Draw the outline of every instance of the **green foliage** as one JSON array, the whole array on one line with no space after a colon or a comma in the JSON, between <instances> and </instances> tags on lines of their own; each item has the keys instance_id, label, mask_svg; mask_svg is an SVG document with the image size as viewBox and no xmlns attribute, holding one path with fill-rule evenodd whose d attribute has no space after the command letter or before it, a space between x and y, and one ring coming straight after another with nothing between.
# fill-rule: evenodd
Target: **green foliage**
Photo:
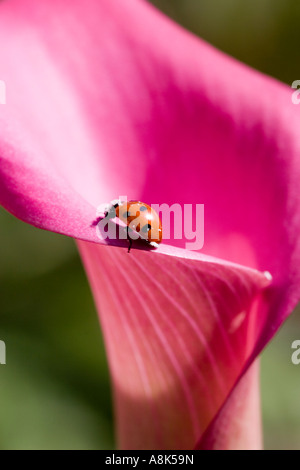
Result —
<instances>
[{"instance_id":1,"label":"green foliage","mask_svg":"<svg viewBox=\"0 0 300 470\"><path fill-rule=\"evenodd\" d=\"M0 449L107 449L113 447L111 394L105 353L97 316L87 281L74 243L72 239L39 230L19 222L1 209L0 214L1 240L0 251L0 296L1 300L0 321L0 339L5 341L7 349L7 366L0 366L0 399L1 405Z\"/></svg>"}]
</instances>

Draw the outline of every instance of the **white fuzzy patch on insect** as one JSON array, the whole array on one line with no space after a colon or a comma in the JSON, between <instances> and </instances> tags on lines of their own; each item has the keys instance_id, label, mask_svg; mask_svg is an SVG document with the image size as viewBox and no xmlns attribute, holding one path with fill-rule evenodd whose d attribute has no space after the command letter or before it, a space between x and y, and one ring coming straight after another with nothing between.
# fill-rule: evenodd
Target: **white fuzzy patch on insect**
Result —
<instances>
[{"instance_id":1,"label":"white fuzzy patch on insect","mask_svg":"<svg viewBox=\"0 0 300 470\"><path fill-rule=\"evenodd\" d=\"M109 203L102 203L97 207L96 216L99 217L104 217L105 213L108 212L110 205Z\"/></svg>"},{"instance_id":2,"label":"white fuzzy patch on insect","mask_svg":"<svg viewBox=\"0 0 300 470\"><path fill-rule=\"evenodd\" d=\"M112 200L110 203L111 208L112 207L116 205L120 206L121 205L125 202L120 199L114 199L116 200Z\"/></svg>"}]
</instances>

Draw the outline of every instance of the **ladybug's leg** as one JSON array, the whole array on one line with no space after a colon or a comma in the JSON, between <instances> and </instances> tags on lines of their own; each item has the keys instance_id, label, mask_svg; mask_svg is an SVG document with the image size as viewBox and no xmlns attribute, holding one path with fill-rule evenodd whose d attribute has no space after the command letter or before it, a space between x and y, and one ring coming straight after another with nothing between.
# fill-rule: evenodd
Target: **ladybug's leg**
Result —
<instances>
[{"instance_id":1,"label":"ladybug's leg","mask_svg":"<svg viewBox=\"0 0 300 470\"><path fill-rule=\"evenodd\" d=\"M132 240L130 236L129 235L129 228L127 225L127 238L129 242L128 252L129 254L132 246Z\"/></svg>"}]
</instances>

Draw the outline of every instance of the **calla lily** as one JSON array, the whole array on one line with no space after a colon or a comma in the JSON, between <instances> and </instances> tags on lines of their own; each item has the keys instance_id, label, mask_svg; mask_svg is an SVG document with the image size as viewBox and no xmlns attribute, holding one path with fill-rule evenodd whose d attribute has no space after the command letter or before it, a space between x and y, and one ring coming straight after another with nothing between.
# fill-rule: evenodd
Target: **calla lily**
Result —
<instances>
[{"instance_id":1,"label":"calla lily","mask_svg":"<svg viewBox=\"0 0 300 470\"><path fill-rule=\"evenodd\" d=\"M299 202L300 152L299 115L287 87L233 60L179 27L144 1L102 0L42 0L10 0L0 4L0 74L7 86L7 105L0 105L0 203L18 218L38 227L70 236L77 240L99 311L105 338L114 391L116 423L119 446L126 449L231 449L260 447L259 400L256 358L299 300L300 286ZM123 246L113 246L98 238L94 222L98 205L123 195L149 203L205 203L205 244L201 253L184 249L186 240L170 239L156 250L134 249L129 255Z\"/></svg>"}]
</instances>

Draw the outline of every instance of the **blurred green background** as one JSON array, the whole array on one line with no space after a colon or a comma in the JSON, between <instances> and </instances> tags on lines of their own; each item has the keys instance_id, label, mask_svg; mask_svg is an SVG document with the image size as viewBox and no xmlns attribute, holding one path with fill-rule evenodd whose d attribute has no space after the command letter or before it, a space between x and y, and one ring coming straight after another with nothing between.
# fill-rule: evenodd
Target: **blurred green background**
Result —
<instances>
[{"instance_id":1,"label":"blurred green background","mask_svg":"<svg viewBox=\"0 0 300 470\"><path fill-rule=\"evenodd\" d=\"M73 240L35 229L20 222L0 209L0 300L0 338L7 343L7 366L0 366L1 379L0 390L0 449L109 449L114 447L110 383L100 329L89 288ZM219 48L258 69L290 84L300 78L298 45L300 34L300 0L174 0L153 0L154 4L181 24ZM300 339L300 316L294 313L265 351L262 358L262 397L265 443L265 449L300 449L300 367L291 363L291 344L294 339Z\"/></svg>"}]
</instances>

